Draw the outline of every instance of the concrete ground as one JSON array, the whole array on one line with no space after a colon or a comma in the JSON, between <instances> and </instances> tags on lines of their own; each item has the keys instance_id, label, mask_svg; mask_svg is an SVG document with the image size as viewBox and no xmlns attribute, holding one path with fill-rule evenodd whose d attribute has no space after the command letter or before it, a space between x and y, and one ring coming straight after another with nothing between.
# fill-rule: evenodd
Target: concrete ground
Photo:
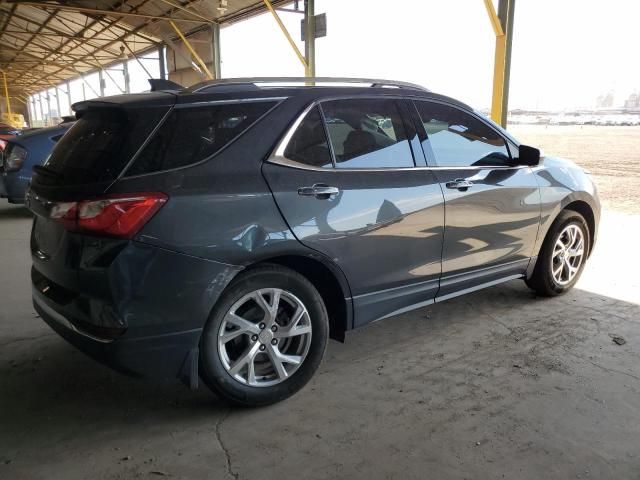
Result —
<instances>
[{"instance_id":1,"label":"concrete ground","mask_svg":"<svg viewBox=\"0 0 640 480\"><path fill-rule=\"evenodd\" d=\"M310 384L291 400L263 409L230 409L202 388L194 393L179 384L152 384L119 375L85 357L52 332L34 313L30 301L28 241L30 218L24 208L0 204L0 479L121 479L140 478L209 479L551 479L640 479L640 282L639 215L605 211L599 243L578 286L568 295L552 299L536 298L520 280L388 320L348 334L346 344L331 342L323 366ZM625 345L614 344L612 335L624 337Z\"/></svg>"}]
</instances>

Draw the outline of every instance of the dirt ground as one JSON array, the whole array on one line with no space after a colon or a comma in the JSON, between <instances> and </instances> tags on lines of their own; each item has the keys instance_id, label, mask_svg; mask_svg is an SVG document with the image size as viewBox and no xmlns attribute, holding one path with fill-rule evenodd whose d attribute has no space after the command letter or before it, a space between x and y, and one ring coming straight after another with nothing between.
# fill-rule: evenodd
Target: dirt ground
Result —
<instances>
[{"instance_id":1,"label":"dirt ground","mask_svg":"<svg viewBox=\"0 0 640 480\"><path fill-rule=\"evenodd\" d=\"M598 186L605 208L631 213L640 214L640 201L637 197L640 193L640 127L626 126L615 127L595 126L555 126L533 125L515 125L508 128L521 142L540 148L544 154L569 158L592 173Z\"/></svg>"},{"instance_id":2,"label":"dirt ground","mask_svg":"<svg viewBox=\"0 0 640 480\"><path fill-rule=\"evenodd\" d=\"M193 392L175 383L155 384L124 377L84 357L46 327L34 313L30 301L28 238L30 218L22 207L0 206L0 479L264 479L631 479L640 480L640 250L636 246L640 234L638 129L551 127L519 129L517 136L550 152L570 156L612 185L601 184L606 209L602 220L599 243L577 287L563 298L537 299L520 280L387 320L350 333L345 344L330 342L325 362L311 383L291 400L263 409L231 409L203 389ZM616 181L629 183L624 194L613 188ZM622 337L626 343L617 345L612 336Z\"/></svg>"}]
</instances>

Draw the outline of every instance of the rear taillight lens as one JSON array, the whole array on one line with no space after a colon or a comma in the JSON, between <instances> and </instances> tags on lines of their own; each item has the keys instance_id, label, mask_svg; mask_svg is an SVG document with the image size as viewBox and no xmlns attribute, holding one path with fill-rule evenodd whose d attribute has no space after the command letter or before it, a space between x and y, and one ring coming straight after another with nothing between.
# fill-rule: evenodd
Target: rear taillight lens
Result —
<instances>
[{"instance_id":1,"label":"rear taillight lens","mask_svg":"<svg viewBox=\"0 0 640 480\"><path fill-rule=\"evenodd\" d=\"M75 202L57 202L50 211L50 218L60 222L69 230L126 238L132 238L166 202L168 197L164 193L154 192L149 193L114 195L102 198Z\"/></svg>"},{"instance_id":2,"label":"rear taillight lens","mask_svg":"<svg viewBox=\"0 0 640 480\"><path fill-rule=\"evenodd\" d=\"M21 169L24 162L27 156L27 150L16 145L13 145L4 155L4 170L8 172L17 170Z\"/></svg>"}]
</instances>

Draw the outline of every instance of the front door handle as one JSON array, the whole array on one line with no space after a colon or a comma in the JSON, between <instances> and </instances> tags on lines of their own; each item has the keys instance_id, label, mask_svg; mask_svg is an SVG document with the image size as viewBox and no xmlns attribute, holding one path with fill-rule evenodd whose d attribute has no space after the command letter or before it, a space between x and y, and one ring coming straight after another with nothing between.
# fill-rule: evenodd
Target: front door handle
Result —
<instances>
[{"instance_id":1,"label":"front door handle","mask_svg":"<svg viewBox=\"0 0 640 480\"><path fill-rule=\"evenodd\" d=\"M446 182L446 187L450 189L457 189L462 191L466 191L469 187L473 186L473 182L463 179L459 178L451 182Z\"/></svg>"},{"instance_id":2,"label":"front door handle","mask_svg":"<svg viewBox=\"0 0 640 480\"><path fill-rule=\"evenodd\" d=\"M297 189L298 195L305 196L314 196L319 199L329 199L330 197L339 193L339 189L325 184L318 183L310 187L301 187Z\"/></svg>"}]
</instances>

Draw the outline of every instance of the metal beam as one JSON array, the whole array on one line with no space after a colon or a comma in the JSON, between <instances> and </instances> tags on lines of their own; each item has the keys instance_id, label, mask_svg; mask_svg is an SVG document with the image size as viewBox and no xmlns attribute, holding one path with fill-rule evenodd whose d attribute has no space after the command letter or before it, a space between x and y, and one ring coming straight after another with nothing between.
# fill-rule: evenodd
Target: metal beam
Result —
<instances>
[{"instance_id":1,"label":"metal beam","mask_svg":"<svg viewBox=\"0 0 640 480\"><path fill-rule=\"evenodd\" d=\"M506 37L502 25L493 5L492 0L484 0L485 6L496 37L494 60L494 70L491 113L491 118L497 123L501 123L503 106L504 90L505 63L506 55Z\"/></svg>"},{"instance_id":2,"label":"metal beam","mask_svg":"<svg viewBox=\"0 0 640 480\"><path fill-rule=\"evenodd\" d=\"M209 19L203 16L198 13L191 10L186 7L174 3L168 0L159 0L162 1L162 2L182 11L183 11L204 21L205 22L210 23L212 19Z\"/></svg>"},{"instance_id":3,"label":"metal beam","mask_svg":"<svg viewBox=\"0 0 640 480\"><path fill-rule=\"evenodd\" d=\"M125 41L130 35L143 35L140 31L148 26L157 22L159 20L148 20L142 24L130 29L125 28L117 23L121 20L112 20L108 25L97 33L102 33L110 28L114 26L123 30L125 33L109 42L102 47L103 50L119 42ZM140 7L149 2L149 0L145 0L132 9L132 11L137 11ZM87 28L98 23L102 23L102 19L96 19L93 23L87 26ZM168 41L166 37L162 35L159 36L168 44L171 45L170 40ZM171 15L175 12L175 8L167 12L167 15ZM187 6L198 0L192 0L182 6ZM79 60L87 58L91 55L86 55ZM118 60L114 58L114 62Z\"/></svg>"},{"instance_id":4,"label":"metal beam","mask_svg":"<svg viewBox=\"0 0 640 480\"><path fill-rule=\"evenodd\" d=\"M22 46L22 50L19 50L19 53L15 54L12 58L13 61L19 56L22 51L27 49L27 48L33 41L37 35L41 31L46 27L48 23L52 21L57 14L53 13L46 19L40 24L34 33Z\"/></svg>"},{"instance_id":5,"label":"metal beam","mask_svg":"<svg viewBox=\"0 0 640 480\"><path fill-rule=\"evenodd\" d=\"M54 87L55 94L56 96L56 100L58 115L59 117L63 116L61 114L61 108L59 94L58 87Z\"/></svg>"},{"instance_id":6,"label":"metal beam","mask_svg":"<svg viewBox=\"0 0 640 480\"><path fill-rule=\"evenodd\" d=\"M505 62L504 67L504 81L502 93L502 102L501 119L500 123L503 127L507 127L509 95L512 46L513 34L514 26L515 0L500 0L499 5L498 13L506 38Z\"/></svg>"},{"instance_id":7,"label":"metal beam","mask_svg":"<svg viewBox=\"0 0 640 480\"><path fill-rule=\"evenodd\" d=\"M166 62L164 52L164 47L160 46L158 49L159 64L160 78L165 80L166 76Z\"/></svg>"},{"instance_id":8,"label":"metal beam","mask_svg":"<svg viewBox=\"0 0 640 480\"><path fill-rule=\"evenodd\" d=\"M35 2L25 1L11 0L7 3L20 3L21 6L29 6L37 8L58 10L75 12L78 13L84 13L95 14L113 17L124 17L148 19L163 21L177 21L189 23L204 24L210 21L171 17L127 12L123 12L115 10L105 10L57 4Z\"/></svg>"},{"instance_id":9,"label":"metal beam","mask_svg":"<svg viewBox=\"0 0 640 480\"><path fill-rule=\"evenodd\" d=\"M125 92L126 94L130 93L130 80L128 68L128 61L124 60L126 61L123 61L123 72L125 87Z\"/></svg>"},{"instance_id":10,"label":"metal beam","mask_svg":"<svg viewBox=\"0 0 640 480\"><path fill-rule=\"evenodd\" d=\"M213 75L206 65L206 64L194 49L190 43L173 21L168 22L173 28L189 51L200 67L207 75L210 79L214 79Z\"/></svg>"},{"instance_id":11,"label":"metal beam","mask_svg":"<svg viewBox=\"0 0 640 480\"><path fill-rule=\"evenodd\" d=\"M212 58L212 66L213 74L215 79L219 79L222 77L221 72L221 56L220 33L220 25L215 22L211 24L211 36Z\"/></svg>"},{"instance_id":12,"label":"metal beam","mask_svg":"<svg viewBox=\"0 0 640 480\"><path fill-rule=\"evenodd\" d=\"M6 73L3 71L4 88L6 104L7 105L7 109L9 116L9 121L12 121L12 117L11 104L8 89Z\"/></svg>"},{"instance_id":13,"label":"metal beam","mask_svg":"<svg viewBox=\"0 0 640 480\"><path fill-rule=\"evenodd\" d=\"M305 47L305 59L306 61L305 76L310 77L316 77L315 64L315 0L304 0Z\"/></svg>"},{"instance_id":14,"label":"metal beam","mask_svg":"<svg viewBox=\"0 0 640 480\"><path fill-rule=\"evenodd\" d=\"M165 35L161 35L162 39L169 48L178 56L183 59L186 63L192 66L192 68L204 77L206 75L203 71L196 68L193 63L193 59L192 59L187 55L179 48L176 45L171 39L170 37Z\"/></svg>"},{"instance_id":15,"label":"metal beam","mask_svg":"<svg viewBox=\"0 0 640 480\"><path fill-rule=\"evenodd\" d=\"M264 5L259 2L225 15L219 17L215 20L222 26L227 26L240 21L245 20L257 15L264 13ZM271 0L270 3L275 8L291 3L293 0Z\"/></svg>"},{"instance_id":16,"label":"metal beam","mask_svg":"<svg viewBox=\"0 0 640 480\"><path fill-rule=\"evenodd\" d=\"M150 24L154 20L150 20L136 27L130 31L120 27L127 32L121 36L117 37L93 52L82 57L77 61L81 61L87 58L101 50L106 51L106 49L115 44L124 40L132 35L139 35L138 31ZM97 33L103 33L116 24L119 20L110 20L107 26L105 26ZM97 24L101 24L101 19L94 19L94 21L88 24L84 29L80 31L82 33ZM70 39L58 48L58 50L65 47L75 39ZM143 0L142 3L132 9L134 11L151 0ZM59 73L62 70L59 70L53 73Z\"/></svg>"},{"instance_id":17,"label":"metal beam","mask_svg":"<svg viewBox=\"0 0 640 480\"><path fill-rule=\"evenodd\" d=\"M93 35L89 38L85 38L75 33L60 33L49 28L50 27L44 27L51 32L40 32L36 34L41 37L50 37L71 39L84 41L88 43L87 40L92 41L110 41L114 39L114 37L101 36L97 35ZM10 34L14 36L23 35L31 35L37 33L33 30L5 29L4 31L0 31L0 34ZM137 41L144 43L156 44L158 42L144 38Z\"/></svg>"},{"instance_id":18,"label":"metal beam","mask_svg":"<svg viewBox=\"0 0 640 480\"><path fill-rule=\"evenodd\" d=\"M288 31L277 13L274 9L272 5L270 0L263 0L264 4L268 9L292 48L294 52L302 64L305 70L305 76L309 76L309 67L305 58L298 48L293 39Z\"/></svg>"},{"instance_id":19,"label":"metal beam","mask_svg":"<svg viewBox=\"0 0 640 480\"><path fill-rule=\"evenodd\" d=\"M153 78L151 74L135 53L129 46L127 42L123 41L123 44L127 49L136 61L145 72L147 74L148 78Z\"/></svg>"}]
</instances>

